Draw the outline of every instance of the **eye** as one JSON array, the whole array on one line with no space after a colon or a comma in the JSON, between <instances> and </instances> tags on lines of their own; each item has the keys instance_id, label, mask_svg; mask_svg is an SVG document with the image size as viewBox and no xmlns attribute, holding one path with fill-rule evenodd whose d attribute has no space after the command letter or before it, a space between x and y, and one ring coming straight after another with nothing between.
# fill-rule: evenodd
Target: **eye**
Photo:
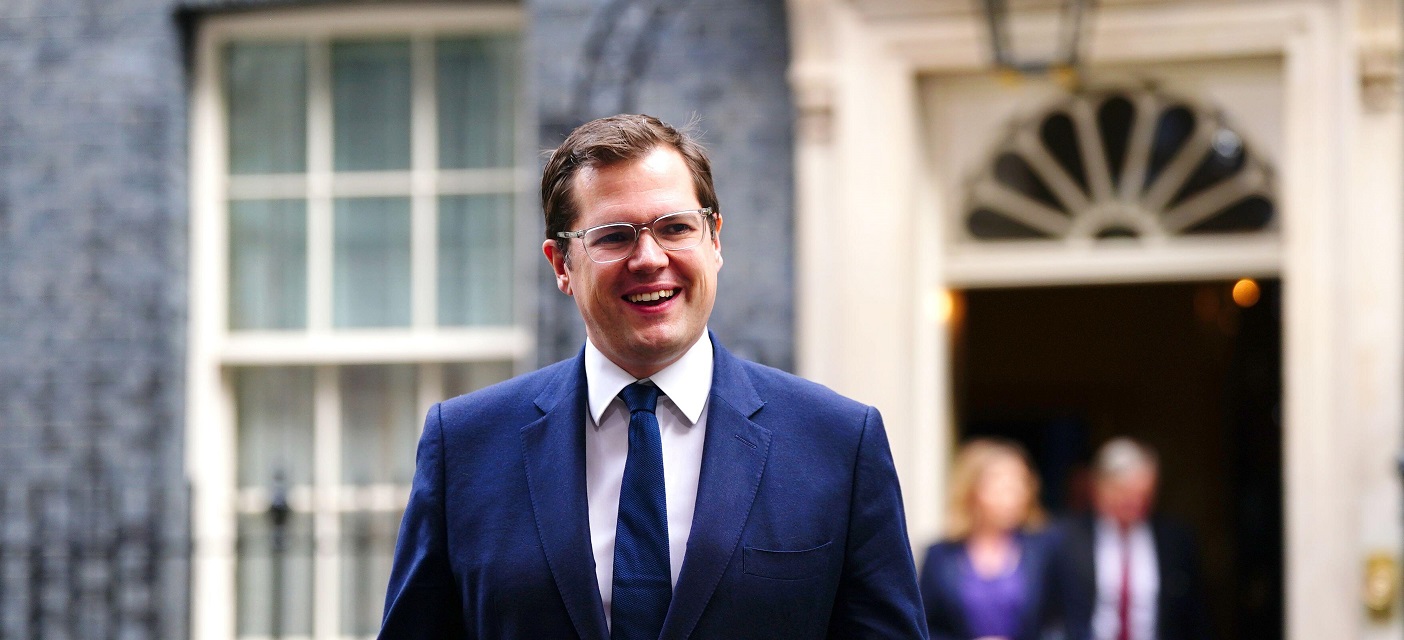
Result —
<instances>
[{"instance_id":1,"label":"eye","mask_svg":"<svg viewBox=\"0 0 1404 640\"><path fill-rule=\"evenodd\" d=\"M671 236L685 236L690 234L695 230L694 226L684 221L668 221L661 230L661 233Z\"/></svg>"},{"instance_id":2,"label":"eye","mask_svg":"<svg viewBox=\"0 0 1404 640\"><path fill-rule=\"evenodd\" d=\"M632 227L616 226L608 228L595 230L587 234L586 241L590 246L603 247L615 246L630 243L633 237L633 231Z\"/></svg>"}]
</instances>

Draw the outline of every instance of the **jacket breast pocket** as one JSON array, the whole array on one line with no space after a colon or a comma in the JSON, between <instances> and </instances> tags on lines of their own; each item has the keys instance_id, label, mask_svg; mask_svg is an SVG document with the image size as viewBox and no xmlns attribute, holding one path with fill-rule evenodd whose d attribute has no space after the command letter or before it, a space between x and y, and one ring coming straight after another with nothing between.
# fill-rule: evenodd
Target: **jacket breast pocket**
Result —
<instances>
[{"instance_id":1,"label":"jacket breast pocket","mask_svg":"<svg viewBox=\"0 0 1404 640\"><path fill-rule=\"evenodd\" d=\"M770 550L748 547L743 547L743 573L766 578L782 580L800 580L821 575L827 570L830 564L830 541L816 547L803 550Z\"/></svg>"}]
</instances>

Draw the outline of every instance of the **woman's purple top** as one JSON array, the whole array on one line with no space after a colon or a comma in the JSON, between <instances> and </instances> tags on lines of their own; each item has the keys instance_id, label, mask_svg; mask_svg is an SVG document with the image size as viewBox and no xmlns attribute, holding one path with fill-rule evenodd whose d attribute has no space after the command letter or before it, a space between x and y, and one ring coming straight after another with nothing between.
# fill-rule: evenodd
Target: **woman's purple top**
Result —
<instances>
[{"instance_id":1,"label":"woman's purple top","mask_svg":"<svg viewBox=\"0 0 1404 640\"><path fill-rule=\"evenodd\" d=\"M1017 634L1021 624L1020 615L1024 608L1027 598L1027 582L1023 563L1018 563L1008 571L988 578L980 576L975 570L967 553L964 557L960 579L960 594L967 620L969 630L976 637L992 636L1010 638Z\"/></svg>"}]
</instances>

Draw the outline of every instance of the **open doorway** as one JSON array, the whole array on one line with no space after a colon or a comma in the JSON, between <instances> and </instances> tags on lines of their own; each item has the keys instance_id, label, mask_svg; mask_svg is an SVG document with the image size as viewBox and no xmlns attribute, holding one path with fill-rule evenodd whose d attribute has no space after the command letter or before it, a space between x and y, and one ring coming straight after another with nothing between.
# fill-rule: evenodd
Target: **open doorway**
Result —
<instances>
[{"instance_id":1,"label":"open doorway","mask_svg":"<svg viewBox=\"0 0 1404 640\"><path fill-rule=\"evenodd\" d=\"M1042 477L1044 503L1054 514L1070 514L1086 507L1085 466L1098 445L1116 435L1131 435L1157 448L1162 459L1160 510L1193 526L1199 543L1209 605L1219 637L1247 640L1283 639L1283 568L1280 281L1250 282L1212 282L971 290L958 295L952 324L953 398L959 438L989 435L1013 438L1027 446Z\"/></svg>"}]
</instances>

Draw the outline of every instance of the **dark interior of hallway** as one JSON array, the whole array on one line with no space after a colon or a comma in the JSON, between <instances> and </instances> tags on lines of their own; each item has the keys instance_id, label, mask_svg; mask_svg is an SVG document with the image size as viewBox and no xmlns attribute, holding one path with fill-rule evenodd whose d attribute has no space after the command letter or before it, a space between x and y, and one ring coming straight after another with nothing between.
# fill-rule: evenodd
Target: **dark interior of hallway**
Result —
<instances>
[{"instance_id":1,"label":"dark interior of hallway","mask_svg":"<svg viewBox=\"0 0 1404 640\"><path fill-rule=\"evenodd\" d=\"M1220 638L1278 640L1283 637L1283 578L1280 282L1263 280L1255 303L1244 307L1233 300L1234 281L970 290L957 295L952 320L953 398L960 438L994 434L1021 441L1028 447L1042 477L1042 501L1055 514L1066 515L1087 507L1087 465L1097 446L1114 435L1131 435L1157 448L1161 457L1160 510L1191 524L1198 536L1211 611Z\"/></svg>"}]
</instances>

